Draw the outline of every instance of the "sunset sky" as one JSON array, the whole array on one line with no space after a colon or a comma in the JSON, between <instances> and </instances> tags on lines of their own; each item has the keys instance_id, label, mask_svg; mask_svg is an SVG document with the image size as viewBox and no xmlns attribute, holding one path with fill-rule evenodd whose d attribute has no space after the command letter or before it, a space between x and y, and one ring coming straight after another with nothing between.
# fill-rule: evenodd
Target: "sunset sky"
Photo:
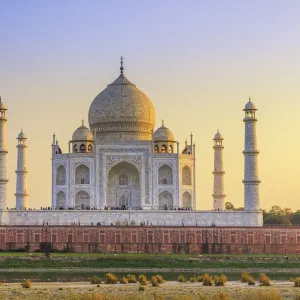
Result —
<instances>
[{"instance_id":1,"label":"sunset sky","mask_svg":"<svg viewBox=\"0 0 300 300\"><path fill-rule=\"evenodd\" d=\"M202 1L153 0L149 1L91 1L62 0L44 1L0 0L0 94L8 110L7 136L9 185L8 190L8 207L15 206L15 190L17 157L16 138L22 127L28 138L28 181L29 207L51 206L51 150L52 134L56 132L62 151L68 151L67 143L74 130L81 125L81 118L87 119L88 110L93 98L119 75L120 55L124 57L125 76L151 98L156 110L158 128L162 118L183 147L185 139L192 131L196 144L197 166L197 209L212 209L213 169L213 139L218 127L224 138L225 192L228 200L236 206L243 206L243 158L244 138L243 109L250 95L258 110L257 133L258 137L261 207L269 209L273 204L300 210L300 0Z\"/></svg>"}]
</instances>

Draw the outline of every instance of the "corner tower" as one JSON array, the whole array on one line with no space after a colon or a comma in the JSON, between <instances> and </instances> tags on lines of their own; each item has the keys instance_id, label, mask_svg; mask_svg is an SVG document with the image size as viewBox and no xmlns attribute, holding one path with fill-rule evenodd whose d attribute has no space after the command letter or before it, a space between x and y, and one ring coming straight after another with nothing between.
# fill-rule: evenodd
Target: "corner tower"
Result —
<instances>
[{"instance_id":1,"label":"corner tower","mask_svg":"<svg viewBox=\"0 0 300 300\"><path fill-rule=\"evenodd\" d=\"M213 145L214 153L214 172L213 170L214 179L213 196L212 194L213 200L213 209L216 210L224 210L224 203L226 195L224 193L224 176L225 172L223 168L223 151L224 147L223 144L223 140L224 140L222 136L218 131L213 140L214 140L214 147Z\"/></svg>"},{"instance_id":2,"label":"corner tower","mask_svg":"<svg viewBox=\"0 0 300 300\"><path fill-rule=\"evenodd\" d=\"M0 210L3 210L7 208L7 185L8 181L7 177L6 158L6 156L8 152L6 148L6 121L7 123L6 112L7 110L0 97Z\"/></svg>"},{"instance_id":3,"label":"corner tower","mask_svg":"<svg viewBox=\"0 0 300 300\"><path fill-rule=\"evenodd\" d=\"M27 161L26 152L27 146L26 141L27 139L22 130L17 137L18 142L17 147L18 151L17 168L16 172L17 176L16 185L16 194L15 192L16 200L16 209L27 209L28 203L27 204L28 199L27 188L27 173L28 173L26 165L26 159Z\"/></svg>"},{"instance_id":4,"label":"corner tower","mask_svg":"<svg viewBox=\"0 0 300 300\"><path fill-rule=\"evenodd\" d=\"M251 211L260 210L259 191L259 185L260 181L258 177L258 166L257 155L260 153L257 149L256 126L257 121L256 116L256 112L257 110L255 106L251 101L249 96L249 101L246 105L244 110L245 114L245 118L243 120L245 124L245 150L243 151L244 157L244 181L243 179L244 187L244 210Z\"/></svg>"}]
</instances>

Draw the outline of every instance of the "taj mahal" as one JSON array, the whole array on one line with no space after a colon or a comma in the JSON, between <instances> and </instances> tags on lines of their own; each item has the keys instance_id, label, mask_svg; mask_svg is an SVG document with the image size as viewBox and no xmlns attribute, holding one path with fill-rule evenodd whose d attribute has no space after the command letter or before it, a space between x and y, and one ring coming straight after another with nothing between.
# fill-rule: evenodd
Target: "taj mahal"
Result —
<instances>
[{"instance_id":1,"label":"taj mahal","mask_svg":"<svg viewBox=\"0 0 300 300\"><path fill-rule=\"evenodd\" d=\"M16 176L16 208L7 209L7 192L6 157L8 153L6 146L6 138L7 108L0 99L0 225L70 225L74 223L85 225L95 224L108 225L130 225L151 224L159 226L262 226L263 222L259 199L258 154L256 136L256 108L250 98L244 109L245 138L244 159L244 211L225 211L225 202L223 157L224 141L219 131L213 138L214 161L213 166L212 199L200 199L212 203L212 210L196 210L196 150L192 133L182 148L165 121L156 129L156 116L155 109L150 99L130 81L124 75L123 59L121 59L120 75L94 98L90 106L88 116L88 126L83 122L74 132L68 144L68 153L63 153L57 139L59 132L52 138L52 206L47 209L29 209L29 192L27 188L28 171L26 166L27 148L27 138L23 130L17 137L18 154Z\"/></svg>"}]
</instances>

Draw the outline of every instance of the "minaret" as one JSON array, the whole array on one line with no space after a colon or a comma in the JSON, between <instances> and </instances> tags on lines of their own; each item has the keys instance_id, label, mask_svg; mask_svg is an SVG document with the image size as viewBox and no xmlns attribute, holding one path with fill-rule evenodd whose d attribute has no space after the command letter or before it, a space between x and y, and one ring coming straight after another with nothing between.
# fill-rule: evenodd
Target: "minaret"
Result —
<instances>
[{"instance_id":1,"label":"minaret","mask_svg":"<svg viewBox=\"0 0 300 300\"><path fill-rule=\"evenodd\" d=\"M214 137L214 147L213 145L214 153L214 172L213 170L214 179L213 196L212 194L213 200L213 209L216 210L224 210L224 204L226 195L224 193L224 176L225 172L223 169L223 148L224 150L223 141L224 140L218 129L217 133Z\"/></svg>"},{"instance_id":2,"label":"minaret","mask_svg":"<svg viewBox=\"0 0 300 300\"><path fill-rule=\"evenodd\" d=\"M6 112L7 110L5 106L2 102L0 96L0 210L3 210L7 208L7 185L8 181L7 177L6 160L6 156L8 152L6 148L6 121L7 123Z\"/></svg>"},{"instance_id":3,"label":"minaret","mask_svg":"<svg viewBox=\"0 0 300 300\"><path fill-rule=\"evenodd\" d=\"M17 147L18 151L17 168L16 172L17 176L16 187L16 194L15 192L16 200L16 209L27 209L28 205L27 182L27 173L28 173L26 165L26 151L27 147L26 142L27 138L25 136L22 129L17 138L18 142Z\"/></svg>"},{"instance_id":4,"label":"minaret","mask_svg":"<svg viewBox=\"0 0 300 300\"><path fill-rule=\"evenodd\" d=\"M245 149L243 153L245 158L244 171L244 181L243 179L244 187L244 210L251 211L258 210L260 209L259 192L259 185L260 181L258 177L258 168L257 155L260 153L257 149L256 128L256 124L257 120L255 115L257 110L249 97L249 101L246 105L244 110L245 112L245 117L243 121L245 122Z\"/></svg>"}]
</instances>

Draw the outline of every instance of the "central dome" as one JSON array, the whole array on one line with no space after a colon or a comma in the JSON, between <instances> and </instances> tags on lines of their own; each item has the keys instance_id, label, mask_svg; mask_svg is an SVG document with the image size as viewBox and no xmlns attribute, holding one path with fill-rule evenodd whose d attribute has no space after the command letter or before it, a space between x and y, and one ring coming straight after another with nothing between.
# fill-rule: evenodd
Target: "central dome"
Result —
<instances>
[{"instance_id":1,"label":"central dome","mask_svg":"<svg viewBox=\"0 0 300 300\"><path fill-rule=\"evenodd\" d=\"M156 117L154 106L149 98L123 75L123 68L121 64L121 74L115 81L107 86L93 101L89 110L89 124L92 131L96 129L97 140L111 141L140 140L151 140Z\"/></svg>"}]
</instances>

